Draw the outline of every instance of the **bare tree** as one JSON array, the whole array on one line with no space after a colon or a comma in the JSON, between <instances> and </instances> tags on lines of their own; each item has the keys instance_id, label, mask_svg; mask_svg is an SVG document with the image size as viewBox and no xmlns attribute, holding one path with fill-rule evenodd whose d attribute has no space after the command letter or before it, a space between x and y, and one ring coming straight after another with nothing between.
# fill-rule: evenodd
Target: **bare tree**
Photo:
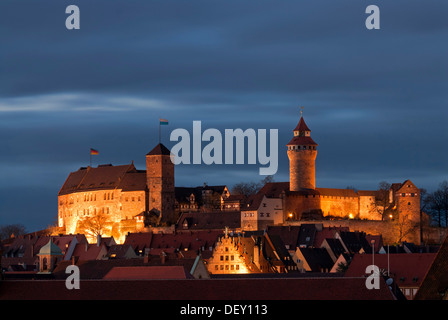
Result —
<instances>
[{"instance_id":1,"label":"bare tree","mask_svg":"<svg viewBox=\"0 0 448 320\"><path fill-rule=\"evenodd\" d=\"M390 206L389 195L391 184L385 181L383 181L379 183L375 198L375 209L381 216L383 221L386 216L390 212L386 209Z\"/></svg>"},{"instance_id":2,"label":"bare tree","mask_svg":"<svg viewBox=\"0 0 448 320\"><path fill-rule=\"evenodd\" d=\"M0 227L0 240L2 240L10 238L11 236L15 236L16 237L22 235L26 233L26 229L24 225L20 224L12 224L8 225L5 225Z\"/></svg>"},{"instance_id":3,"label":"bare tree","mask_svg":"<svg viewBox=\"0 0 448 320\"><path fill-rule=\"evenodd\" d=\"M415 231L419 226L419 224L409 219L409 215L405 214L400 214L396 220L394 221L396 229L397 229L397 243L400 243L405 240L406 236L415 232Z\"/></svg>"},{"instance_id":4,"label":"bare tree","mask_svg":"<svg viewBox=\"0 0 448 320\"><path fill-rule=\"evenodd\" d=\"M235 184L231 190L231 193L234 194L244 195L244 196L248 197L255 194L267 183L275 182L274 181L273 176L266 176L265 178L258 182L242 182Z\"/></svg>"},{"instance_id":5,"label":"bare tree","mask_svg":"<svg viewBox=\"0 0 448 320\"><path fill-rule=\"evenodd\" d=\"M93 216L88 216L79 221L77 227L77 231L86 235L86 237L93 239L99 235L103 235L106 231L110 229L112 224L108 215L104 213L99 213Z\"/></svg>"}]
</instances>

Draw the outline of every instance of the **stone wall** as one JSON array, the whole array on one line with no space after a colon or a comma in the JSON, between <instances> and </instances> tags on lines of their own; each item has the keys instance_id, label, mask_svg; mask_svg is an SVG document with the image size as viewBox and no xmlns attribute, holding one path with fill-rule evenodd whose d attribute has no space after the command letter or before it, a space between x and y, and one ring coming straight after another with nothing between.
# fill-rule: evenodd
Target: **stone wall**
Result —
<instances>
[{"instance_id":1,"label":"stone wall","mask_svg":"<svg viewBox=\"0 0 448 320\"><path fill-rule=\"evenodd\" d=\"M290 191L298 191L303 188L310 189L315 189L315 161L317 154L317 150L293 150L288 150L287 152L289 160L290 172Z\"/></svg>"}]
</instances>

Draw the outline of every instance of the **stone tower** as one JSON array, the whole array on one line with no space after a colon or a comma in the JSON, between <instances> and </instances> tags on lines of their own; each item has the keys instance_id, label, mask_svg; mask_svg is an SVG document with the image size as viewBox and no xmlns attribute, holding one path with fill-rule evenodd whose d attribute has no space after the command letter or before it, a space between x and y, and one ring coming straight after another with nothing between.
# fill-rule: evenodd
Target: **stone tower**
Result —
<instances>
[{"instance_id":1,"label":"stone tower","mask_svg":"<svg viewBox=\"0 0 448 320\"><path fill-rule=\"evenodd\" d=\"M287 152L290 164L290 191L299 191L305 189L315 189L315 161L317 153L317 143L314 142L310 135L311 131L306 124L301 113L301 117L299 123L293 131L294 135L290 142L287 145Z\"/></svg>"},{"instance_id":2,"label":"stone tower","mask_svg":"<svg viewBox=\"0 0 448 320\"><path fill-rule=\"evenodd\" d=\"M146 155L146 170L148 193L148 210L155 210L159 216L161 221L173 223L175 222L174 210L175 200L174 171L174 165L171 159L171 154L170 150L160 143L155 148Z\"/></svg>"}]
</instances>

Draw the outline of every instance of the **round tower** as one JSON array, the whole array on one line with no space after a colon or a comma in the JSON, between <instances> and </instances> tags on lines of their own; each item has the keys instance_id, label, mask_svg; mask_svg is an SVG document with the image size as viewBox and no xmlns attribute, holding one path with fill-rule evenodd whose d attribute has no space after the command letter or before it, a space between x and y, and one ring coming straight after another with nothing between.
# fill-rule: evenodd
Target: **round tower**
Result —
<instances>
[{"instance_id":1,"label":"round tower","mask_svg":"<svg viewBox=\"0 0 448 320\"><path fill-rule=\"evenodd\" d=\"M315 161L317 154L317 143L314 142L310 135L311 130L309 129L304 120L301 111L301 117L299 123L293 131L294 135L290 142L287 145L287 152L290 164L290 191L297 191L305 189L315 189Z\"/></svg>"}]
</instances>

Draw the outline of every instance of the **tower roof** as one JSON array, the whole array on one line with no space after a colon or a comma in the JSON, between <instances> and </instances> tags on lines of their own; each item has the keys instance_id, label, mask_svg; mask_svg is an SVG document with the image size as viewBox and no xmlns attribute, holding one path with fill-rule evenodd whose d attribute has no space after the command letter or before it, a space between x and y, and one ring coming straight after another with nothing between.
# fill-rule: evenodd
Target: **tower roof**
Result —
<instances>
[{"instance_id":1,"label":"tower roof","mask_svg":"<svg viewBox=\"0 0 448 320\"><path fill-rule=\"evenodd\" d=\"M311 137L307 136L294 136L287 145L287 146L300 145L307 145L316 146L318 145Z\"/></svg>"},{"instance_id":2,"label":"tower roof","mask_svg":"<svg viewBox=\"0 0 448 320\"><path fill-rule=\"evenodd\" d=\"M38 255L42 256L43 255L53 255L51 256L58 255L62 255L62 250L55 244L54 243L51 238L50 238L49 242L41 248Z\"/></svg>"},{"instance_id":3,"label":"tower roof","mask_svg":"<svg viewBox=\"0 0 448 320\"><path fill-rule=\"evenodd\" d=\"M303 117L302 115L298 124L294 130L292 131L311 131L306 124L303 118Z\"/></svg>"},{"instance_id":4,"label":"tower roof","mask_svg":"<svg viewBox=\"0 0 448 320\"><path fill-rule=\"evenodd\" d=\"M160 143L150 151L147 155L170 155L171 153L169 149L162 144Z\"/></svg>"}]
</instances>

